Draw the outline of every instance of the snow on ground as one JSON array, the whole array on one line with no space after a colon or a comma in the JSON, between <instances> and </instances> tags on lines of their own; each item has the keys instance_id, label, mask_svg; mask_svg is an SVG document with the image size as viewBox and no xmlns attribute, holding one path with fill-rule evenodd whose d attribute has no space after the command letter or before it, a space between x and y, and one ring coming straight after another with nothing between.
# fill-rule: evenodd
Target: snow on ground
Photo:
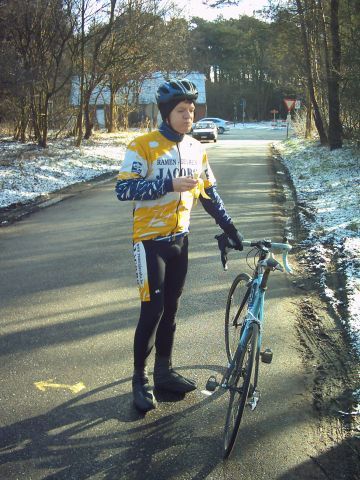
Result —
<instances>
[{"instance_id":1,"label":"snow on ground","mask_svg":"<svg viewBox=\"0 0 360 480\"><path fill-rule=\"evenodd\" d=\"M281 160L287 169L295 188L301 223L307 233L306 238L302 243L307 249L306 256L313 272L318 275L320 285L326 298L342 320L352 339L353 347L360 357L360 161L360 151L346 142L342 149L331 151L326 147L321 147L318 142L293 137L275 145L281 156ZM345 291L341 291L334 283L331 278L334 269L343 274L345 281Z\"/></svg>"},{"instance_id":2,"label":"snow on ground","mask_svg":"<svg viewBox=\"0 0 360 480\"><path fill-rule=\"evenodd\" d=\"M360 220L359 212L360 168L359 151L346 144L343 149L330 152L328 148L321 147L316 143L292 137L286 141L275 143L284 164L288 170L295 188L300 212L301 221L307 232L307 237L303 243L308 249L308 259L313 270L317 273L325 295L336 311L341 315L344 296L328 282L331 260L335 261L335 268L343 273L345 278L345 291L348 301L346 306L348 319L345 325L352 337L355 350L360 355ZM40 149L32 144L22 144L5 139L0 140L0 208L23 203L78 182L84 182L108 172L116 172L119 168L126 146L139 132L135 131L127 133L108 134L97 133L79 148L75 147L71 138L49 142L49 149ZM235 129L273 129L271 121L251 124L237 124Z\"/></svg>"},{"instance_id":3,"label":"snow on ground","mask_svg":"<svg viewBox=\"0 0 360 480\"><path fill-rule=\"evenodd\" d=\"M85 182L105 173L118 171L127 143L140 132L109 134L95 134L92 139L83 142L80 148L74 146L73 139L66 139L49 142L49 147L44 150L32 144L22 144L5 139L0 144L0 209L15 204L24 203L78 182Z\"/></svg>"}]
</instances>

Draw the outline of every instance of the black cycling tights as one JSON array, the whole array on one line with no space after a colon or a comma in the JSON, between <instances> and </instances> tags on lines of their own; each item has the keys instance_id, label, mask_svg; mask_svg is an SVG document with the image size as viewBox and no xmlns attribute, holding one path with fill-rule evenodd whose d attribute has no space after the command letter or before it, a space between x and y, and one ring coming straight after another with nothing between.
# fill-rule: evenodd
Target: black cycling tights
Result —
<instances>
[{"instance_id":1,"label":"black cycling tights","mask_svg":"<svg viewBox=\"0 0 360 480\"><path fill-rule=\"evenodd\" d=\"M137 266L138 276L140 270L143 285L147 280L149 287L150 301L142 301L139 321L136 329L134 341L134 362L135 368L143 368L155 344L157 354L166 357L171 357L176 326L175 316L177 311L187 272L188 260L188 238L187 236L178 238L171 242L148 240L135 245L139 252L139 246L144 254L135 256Z\"/></svg>"}]
</instances>

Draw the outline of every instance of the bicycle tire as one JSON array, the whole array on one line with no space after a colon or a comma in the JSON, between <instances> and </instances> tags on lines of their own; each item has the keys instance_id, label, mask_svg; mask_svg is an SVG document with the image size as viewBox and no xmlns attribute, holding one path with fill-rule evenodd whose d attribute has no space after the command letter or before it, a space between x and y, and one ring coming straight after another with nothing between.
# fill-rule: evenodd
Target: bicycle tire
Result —
<instances>
[{"instance_id":1,"label":"bicycle tire","mask_svg":"<svg viewBox=\"0 0 360 480\"><path fill-rule=\"evenodd\" d=\"M247 273L240 273L234 280L230 288L227 300L225 314L225 340L226 352L229 364L231 363L238 345L241 332L241 329L247 309L247 299L249 295L251 287L249 285L251 278ZM236 324L234 326L234 320L243 301L244 303L242 311L236 320Z\"/></svg>"},{"instance_id":2,"label":"bicycle tire","mask_svg":"<svg viewBox=\"0 0 360 480\"><path fill-rule=\"evenodd\" d=\"M228 382L228 388L230 396L226 417L224 435L224 449L223 456L225 460L230 454L234 446L236 440L243 414L247 401L251 384L251 380L258 347L259 326L255 322L249 327L245 344L243 349L239 346L235 356L235 366Z\"/></svg>"}]
</instances>

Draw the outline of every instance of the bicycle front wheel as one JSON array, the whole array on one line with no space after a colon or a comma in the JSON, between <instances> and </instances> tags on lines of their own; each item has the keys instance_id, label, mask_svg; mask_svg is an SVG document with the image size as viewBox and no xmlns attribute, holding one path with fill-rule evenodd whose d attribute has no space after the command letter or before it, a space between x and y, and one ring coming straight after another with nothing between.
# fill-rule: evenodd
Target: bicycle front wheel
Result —
<instances>
[{"instance_id":1,"label":"bicycle front wheel","mask_svg":"<svg viewBox=\"0 0 360 480\"><path fill-rule=\"evenodd\" d=\"M227 300L225 316L225 343L227 356L229 363L231 363L237 348L243 323L247 309L247 302L250 292L251 286L249 285L251 278L247 273L240 273L234 280L230 288Z\"/></svg>"},{"instance_id":2,"label":"bicycle front wheel","mask_svg":"<svg viewBox=\"0 0 360 480\"><path fill-rule=\"evenodd\" d=\"M224 438L224 458L227 458L233 449L243 415L244 409L247 403L248 399L253 393L254 385L250 382L254 376L255 368L254 364L255 362L258 345L259 326L255 323L249 327L245 344L243 349L239 346L235 354L235 357L233 370L228 381L229 401L225 425Z\"/></svg>"}]
</instances>

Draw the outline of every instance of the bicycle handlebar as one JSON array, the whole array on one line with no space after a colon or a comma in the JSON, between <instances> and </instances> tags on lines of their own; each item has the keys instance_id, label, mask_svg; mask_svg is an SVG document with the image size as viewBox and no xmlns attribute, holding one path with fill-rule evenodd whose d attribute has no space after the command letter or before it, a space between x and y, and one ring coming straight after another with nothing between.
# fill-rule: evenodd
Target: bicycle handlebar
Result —
<instances>
[{"instance_id":1,"label":"bicycle handlebar","mask_svg":"<svg viewBox=\"0 0 360 480\"><path fill-rule=\"evenodd\" d=\"M270 240L265 240L251 241L243 240L242 243L244 247L249 247L256 248L259 250L268 250L272 252L275 251L282 253L283 266L288 273L292 273L292 269L287 260L287 256L292 247L289 243L283 243L273 242ZM218 242L218 244L221 254L221 259L224 269L227 270L227 254L230 249L234 249L234 244L228 236L224 233L215 236Z\"/></svg>"}]
</instances>

